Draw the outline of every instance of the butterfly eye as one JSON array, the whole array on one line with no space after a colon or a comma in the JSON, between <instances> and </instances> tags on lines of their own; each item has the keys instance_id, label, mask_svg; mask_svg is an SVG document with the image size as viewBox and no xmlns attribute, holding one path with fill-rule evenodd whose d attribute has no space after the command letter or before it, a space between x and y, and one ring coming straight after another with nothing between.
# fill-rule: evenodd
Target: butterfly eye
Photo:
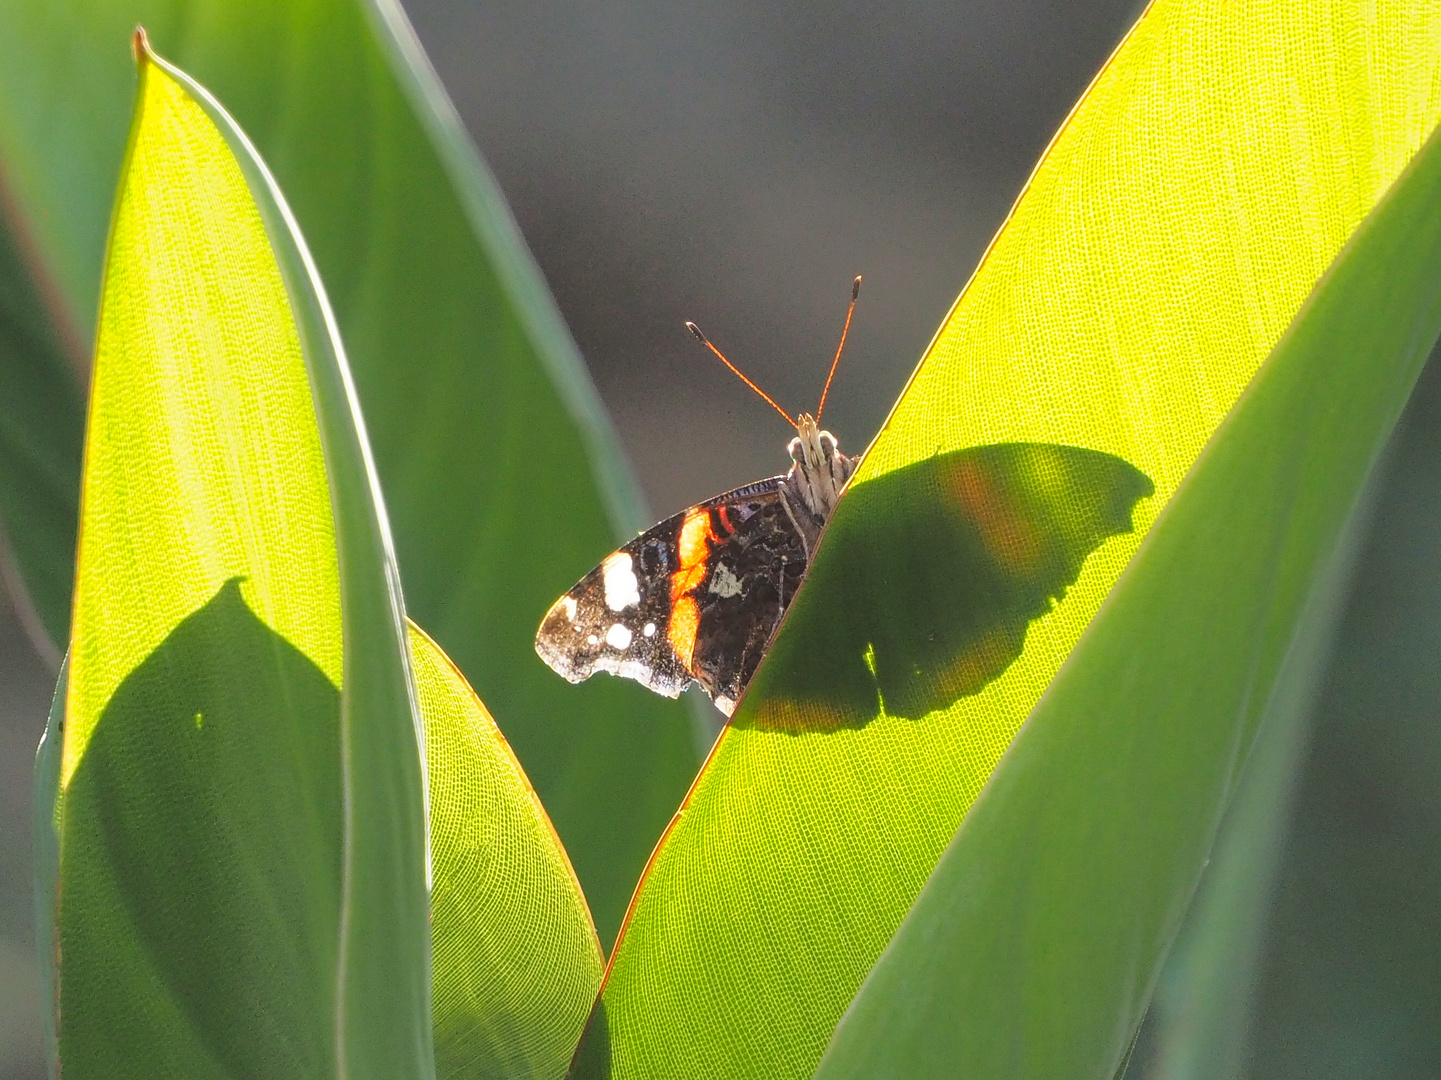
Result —
<instances>
[{"instance_id":1,"label":"butterfly eye","mask_svg":"<svg viewBox=\"0 0 1441 1080\"><path fill-rule=\"evenodd\" d=\"M838 448L838 443L834 436L828 431L821 431L819 438L824 456L829 457L833 456Z\"/></svg>"},{"instance_id":2,"label":"butterfly eye","mask_svg":"<svg viewBox=\"0 0 1441 1080\"><path fill-rule=\"evenodd\" d=\"M787 449L792 460L798 463L802 461L803 453L802 444L800 438L794 438L789 443Z\"/></svg>"}]
</instances>

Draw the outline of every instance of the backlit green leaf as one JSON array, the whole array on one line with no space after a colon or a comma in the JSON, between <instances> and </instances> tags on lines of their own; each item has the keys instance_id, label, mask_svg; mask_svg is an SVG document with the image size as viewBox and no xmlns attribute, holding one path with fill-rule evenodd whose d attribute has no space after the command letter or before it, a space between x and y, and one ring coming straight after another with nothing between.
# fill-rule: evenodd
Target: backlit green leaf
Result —
<instances>
[{"instance_id":1,"label":"backlit green leaf","mask_svg":"<svg viewBox=\"0 0 1441 1080\"><path fill-rule=\"evenodd\" d=\"M59 1053L66 1077L183 1075L428 1077L431 1073L429 934L419 730L389 539L340 343L304 244L266 170L228 116L192 81L142 50L139 96L109 243L86 440L80 538L60 774Z\"/></svg>"},{"instance_id":2,"label":"backlit green leaf","mask_svg":"<svg viewBox=\"0 0 1441 1080\"><path fill-rule=\"evenodd\" d=\"M1360 9L1275 0L1216 5L1194 0L1160 0L1149 8L1067 121L859 469L777 642L656 856L630 914L583 1051L586 1076L801 1077L814 1070L834 1026L988 778L1160 513L1333 259L1438 123L1441 4L1394 1ZM1001 469L990 492L953 472L961 454L995 454L1015 444L1044 447L1058 459L1112 460L1110 486L1055 467L1026 479L1019 465ZM1011 977L1024 982L1051 962L1026 950L1024 912L999 905L970 933L1022 951ZM951 1028L1026 1041L991 1011L946 1016ZM1065 1014L1034 1014L1037 1030L1054 1019L1054 1038L1091 1028ZM1001 875L1013 852L997 847L974 875ZM1132 1015L1113 1015L1107 1049L1130 1039ZM1100 760L1088 774L1067 763L1066 780L1076 785L1115 764ZM1296 430L1281 426L1269 436L1295 455ZM1139 962L1099 943L1108 965ZM1046 552L1066 556L1024 583ZM1072 545L1061 522L1089 523ZM1199 638L1223 636L1223 627L1188 626ZM1134 665L1160 678L1134 641ZM1106 1001L1076 1005L1091 1023ZM964 598L980 570L987 595ZM897 594L911 597L906 614L886 607ZM928 468L934 475L915 485L904 477ZM1127 988L1143 1001L1147 983Z\"/></svg>"},{"instance_id":3,"label":"backlit green leaf","mask_svg":"<svg viewBox=\"0 0 1441 1080\"><path fill-rule=\"evenodd\" d=\"M522 770L488 712L444 653L413 624L410 629L413 665L425 725L434 883L431 897L437 1075L445 1080L468 1078L557 1078L564 1075L599 984L604 961L586 903L564 850Z\"/></svg>"}]
</instances>

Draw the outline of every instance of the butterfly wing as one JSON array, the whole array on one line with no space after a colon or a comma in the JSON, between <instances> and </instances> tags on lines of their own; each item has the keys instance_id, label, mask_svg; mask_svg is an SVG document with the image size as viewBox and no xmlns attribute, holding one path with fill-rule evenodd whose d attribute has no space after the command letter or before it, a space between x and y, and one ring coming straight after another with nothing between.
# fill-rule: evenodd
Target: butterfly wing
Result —
<instances>
[{"instance_id":1,"label":"butterfly wing","mask_svg":"<svg viewBox=\"0 0 1441 1080\"><path fill-rule=\"evenodd\" d=\"M806 547L780 500L781 477L774 477L733 490L664 520L614 552L549 609L536 636L536 651L557 674L576 684L599 670L636 680L656 692L674 698L693 681L699 682L723 712L729 714L760 660L806 569Z\"/></svg>"}]
</instances>

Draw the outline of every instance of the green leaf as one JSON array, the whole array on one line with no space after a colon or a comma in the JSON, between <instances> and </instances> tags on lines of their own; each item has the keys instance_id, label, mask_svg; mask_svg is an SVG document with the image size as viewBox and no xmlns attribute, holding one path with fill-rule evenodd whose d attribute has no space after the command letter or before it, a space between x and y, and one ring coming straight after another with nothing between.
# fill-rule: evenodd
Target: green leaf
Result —
<instances>
[{"instance_id":1,"label":"green leaf","mask_svg":"<svg viewBox=\"0 0 1441 1080\"><path fill-rule=\"evenodd\" d=\"M1254 993L1247 995L1250 1070L1253 1076L1291 1075L1323 1080L1363 1074L1377 1079L1422 1076L1441 1051L1441 1032L1430 1019L1441 1013L1441 866L1435 858L1439 806L1434 798L1441 748L1436 738L1439 669L1434 661L1441 644L1441 566L1434 558L1441 535L1441 506L1435 498L1441 463L1441 368L1434 350L1384 459L1385 478L1315 715L1310 748L1295 800L1275 898L1267 905L1264 943ZM1195 1026L1195 1012L1155 1026L1151 1059L1204 1079L1218 1055L1198 1059L1202 1046L1186 1044ZM1196 994L1168 994L1167 1005L1203 1005L1206 984ZM1197 966L1202 972L1221 965L1204 955ZM1223 1016L1216 1008L1201 1020L1212 1024ZM1226 857L1219 841L1211 861Z\"/></svg>"},{"instance_id":2,"label":"green leaf","mask_svg":"<svg viewBox=\"0 0 1441 1080\"><path fill-rule=\"evenodd\" d=\"M139 97L109 243L87 431L78 564L61 770L59 1050L66 1076L188 1074L426 1077L432 1074L429 937L420 735L389 535L340 343L313 265L277 188L244 136L203 89L141 48Z\"/></svg>"},{"instance_id":3,"label":"green leaf","mask_svg":"<svg viewBox=\"0 0 1441 1080\"><path fill-rule=\"evenodd\" d=\"M1150 1061L1133 1065L1128 1077L1153 1077L1157 1080L1217 1080L1244 1075L1268 912L1285 846L1295 787L1305 756L1315 702L1308 700L1285 710L1273 710L1259 728L1217 833L1196 891L1161 970L1157 974L1146 1021L1152 1028ZM1360 533L1369 521L1364 499L1350 521L1350 533Z\"/></svg>"},{"instance_id":4,"label":"green leaf","mask_svg":"<svg viewBox=\"0 0 1441 1080\"><path fill-rule=\"evenodd\" d=\"M55 305L45 305L41 290L19 248L18 233L6 229L0 219L0 580L14 599L26 632L44 657L58 665L60 654L57 644L67 640L74 566L80 454L83 437L83 398L78 379L77 347L66 348L69 336L55 317ZM0 208L7 201L0 185Z\"/></svg>"},{"instance_id":5,"label":"green leaf","mask_svg":"<svg viewBox=\"0 0 1441 1080\"><path fill-rule=\"evenodd\" d=\"M387 0L95 0L78 13L67 4L0 5L0 167L35 255L32 277L53 281L73 324L90 327L114 180L123 153L131 79L123 42L135 24L223 100L275 171L312 248L345 339L390 511L409 611L455 659L502 725L564 838L608 942L652 846L695 773L696 759L687 709L614 679L575 689L557 678L532 654L532 635L550 603L619 541L649 523L585 370L494 183L475 153L397 6ZM12 533L36 528L30 519L5 519ZM63 446L50 464L63 475Z\"/></svg>"},{"instance_id":6,"label":"green leaf","mask_svg":"<svg viewBox=\"0 0 1441 1080\"><path fill-rule=\"evenodd\" d=\"M1441 4L1385 3L1365 12L1272 1L1217 6L1194 0L1161 0L1149 8L1063 127L855 476L777 641L652 863L624 930L584 1046L585 1075L798 1077L812 1073L837 1022L997 764L1160 513L1337 253L1436 125ZM1002 1050L980 1033L1010 1031L1029 1015L1010 997L1005 1007L949 1016L950 1033ZM1054 465L1029 473L1020 457L972 480L960 462L1016 445L1050 448ZM1079 753L1037 782L1063 787L1111 777L1121 763ZM1024 908L1011 897L973 937L1024 950ZM1116 1002L1099 999L1035 1027L1055 1039L1071 1036ZM1014 955L1010 979L1052 983L1047 953ZM1007 848L973 871L976 887L1029 861ZM1080 863L1107 850L1098 826L1065 854ZM1107 1035L1124 1050L1136 1017L1111 1013ZM1096 946L1106 965L1140 963L1140 957ZM1061 465L1066 459L1116 462L1091 473ZM1187 621L1200 647L1223 634ZM965 599L970 581L986 581L981 595ZM1128 986L1142 1002L1150 985Z\"/></svg>"},{"instance_id":7,"label":"green leaf","mask_svg":"<svg viewBox=\"0 0 1441 1080\"><path fill-rule=\"evenodd\" d=\"M558 1078L564 1075L600 983L604 957L582 893L562 846L522 770L491 717L446 655L413 624L409 630L413 664L425 728L434 883L431 895L436 1059L438 1077Z\"/></svg>"},{"instance_id":8,"label":"green leaf","mask_svg":"<svg viewBox=\"0 0 1441 1080\"><path fill-rule=\"evenodd\" d=\"M50 1064L50 1080L55 1080L58 1072L56 973L56 919L59 897L59 794L61 751L69 658L63 659L45 730L37 750L32 782L32 840L34 883L35 936L39 971L41 976L42 1028L46 1059Z\"/></svg>"},{"instance_id":9,"label":"green leaf","mask_svg":"<svg viewBox=\"0 0 1441 1080\"><path fill-rule=\"evenodd\" d=\"M1308 703L1341 596L1349 546L1341 542L1363 488L1441 329L1441 135L1434 135L1336 261L1208 449L994 775L839 1027L818 1077L997 1075L1105 1077L1113 1075L1139 1023L1158 969L1206 862L1217 828L1263 724L1293 730Z\"/></svg>"}]
</instances>

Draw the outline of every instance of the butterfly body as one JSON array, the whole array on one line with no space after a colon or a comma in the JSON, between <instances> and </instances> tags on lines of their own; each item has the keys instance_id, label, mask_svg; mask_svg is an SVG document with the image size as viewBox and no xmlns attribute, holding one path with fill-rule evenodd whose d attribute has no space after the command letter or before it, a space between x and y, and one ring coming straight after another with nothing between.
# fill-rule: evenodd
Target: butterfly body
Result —
<instances>
[{"instance_id":1,"label":"butterfly body","mask_svg":"<svg viewBox=\"0 0 1441 1080\"><path fill-rule=\"evenodd\" d=\"M608 556L548 610L536 635L535 650L559 675L576 684L599 670L631 679L664 696L675 697L694 680L729 716L764 654L809 565L823 529L854 467L854 460L840 453L836 439L803 413L788 449L793 462L789 472L732 490L667 518Z\"/></svg>"}]
</instances>

